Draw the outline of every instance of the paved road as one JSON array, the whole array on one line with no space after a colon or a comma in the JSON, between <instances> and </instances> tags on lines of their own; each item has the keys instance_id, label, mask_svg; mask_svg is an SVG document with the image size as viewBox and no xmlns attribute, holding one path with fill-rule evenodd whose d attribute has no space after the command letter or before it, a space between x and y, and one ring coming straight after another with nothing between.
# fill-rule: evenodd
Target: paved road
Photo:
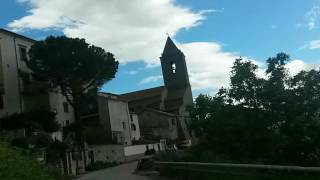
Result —
<instances>
[{"instance_id":1,"label":"paved road","mask_svg":"<svg viewBox=\"0 0 320 180\"><path fill-rule=\"evenodd\" d=\"M110 168L89 173L78 178L75 180L152 180L154 179L145 176L141 176L133 174L131 173L135 170L137 163L138 162L135 162L131 163L125 164Z\"/></svg>"}]
</instances>

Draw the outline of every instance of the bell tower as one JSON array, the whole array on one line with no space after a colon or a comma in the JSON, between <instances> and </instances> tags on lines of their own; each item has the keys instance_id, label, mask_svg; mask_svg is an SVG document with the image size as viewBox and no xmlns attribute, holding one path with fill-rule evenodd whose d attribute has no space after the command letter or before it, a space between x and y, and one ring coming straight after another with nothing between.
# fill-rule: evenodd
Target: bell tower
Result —
<instances>
[{"instance_id":1,"label":"bell tower","mask_svg":"<svg viewBox=\"0 0 320 180\"><path fill-rule=\"evenodd\" d=\"M164 82L165 87L169 89L173 89L186 87L190 85L189 80L189 78L187 68L184 54L179 50L173 42L170 37L168 37L161 57L160 56L161 63Z\"/></svg>"}]
</instances>

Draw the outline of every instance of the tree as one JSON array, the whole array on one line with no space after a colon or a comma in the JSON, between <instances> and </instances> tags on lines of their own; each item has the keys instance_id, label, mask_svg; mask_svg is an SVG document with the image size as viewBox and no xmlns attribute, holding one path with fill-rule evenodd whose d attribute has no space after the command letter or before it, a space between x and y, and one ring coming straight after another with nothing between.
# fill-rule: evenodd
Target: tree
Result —
<instances>
[{"instance_id":1,"label":"tree","mask_svg":"<svg viewBox=\"0 0 320 180\"><path fill-rule=\"evenodd\" d=\"M288 74L285 65L290 59L288 54L280 53L273 57L267 59L266 79L262 79L258 78L256 72L258 67L251 62L240 59L236 59L232 68L229 88L223 88L213 97L206 95L199 95L196 99L192 111L192 125L199 138L199 143L196 147L196 158L200 154L206 154L206 156L199 156L198 161L215 161L249 163L284 164L289 165L316 166L320 165L320 70L302 71L293 77Z\"/></svg>"},{"instance_id":2,"label":"tree","mask_svg":"<svg viewBox=\"0 0 320 180\"><path fill-rule=\"evenodd\" d=\"M287 96L286 86L286 82L288 79L288 75L287 70L285 67L286 63L290 61L290 56L284 53L278 53L275 57L271 57L267 59L267 64L268 66L266 70L266 74L268 78L264 85L263 90L263 94L261 98L263 99L264 107L266 109L275 112L281 112L286 104Z\"/></svg>"},{"instance_id":3,"label":"tree","mask_svg":"<svg viewBox=\"0 0 320 180\"><path fill-rule=\"evenodd\" d=\"M73 108L76 128L76 139L79 147L83 145L82 123L79 114L81 100L90 89L100 88L105 83L114 78L118 68L118 61L116 61L113 54L108 52L101 48L93 45L89 45L84 39L74 38L69 38L64 36L56 37L50 36L44 40L36 42L31 48L29 52L30 59L27 63L27 66L31 69L34 76L38 79L49 83L51 90L59 90Z\"/></svg>"},{"instance_id":4,"label":"tree","mask_svg":"<svg viewBox=\"0 0 320 180\"><path fill-rule=\"evenodd\" d=\"M259 101L258 97L261 92L262 89L263 79L257 77L256 72L258 68L258 66L254 64L250 61L245 61L241 58L239 58L235 60L235 61L231 71L230 84L230 90L229 95L231 98L244 105L244 106L257 108L258 107L260 102Z\"/></svg>"},{"instance_id":5,"label":"tree","mask_svg":"<svg viewBox=\"0 0 320 180\"><path fill-rule=\"evenodd\" d=\"M13 114L9 116L1 118L0 121L0 129L3 130L9 130L22 129L22 128L26 130L26 134L29 135L33 132L36 131L41 131L48 132L48 133L57 131L59 129L59 125L57 121L55 119L55 113L45 109L38 109L29 112L25 112L18 114Z\"/></svg>"}]
</instances>

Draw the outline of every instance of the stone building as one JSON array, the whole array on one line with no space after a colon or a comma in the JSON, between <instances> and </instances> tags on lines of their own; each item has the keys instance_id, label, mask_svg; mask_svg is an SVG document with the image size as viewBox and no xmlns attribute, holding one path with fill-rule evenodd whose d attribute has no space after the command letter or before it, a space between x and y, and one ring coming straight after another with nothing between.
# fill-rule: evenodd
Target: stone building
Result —
<instances>
[{"instance_id":1,"label":"stone building","mask_svg":"<svg viewBox=\"0 0 320 180\"><path fill-rule=\"evenodd\" d=\"M190 139L190 133L188 129L189 115L187 108L192 105L193 100L191 88L184 54L179 50L173 42L170 37L168 37L161 57L161 63L164 82L164 86L132 92L120 95L120 97L128 101L130 113L131 112L138 114L141 135L144 139L165 138L173 140L180 139Z\"/></svg>"}]
</instances>

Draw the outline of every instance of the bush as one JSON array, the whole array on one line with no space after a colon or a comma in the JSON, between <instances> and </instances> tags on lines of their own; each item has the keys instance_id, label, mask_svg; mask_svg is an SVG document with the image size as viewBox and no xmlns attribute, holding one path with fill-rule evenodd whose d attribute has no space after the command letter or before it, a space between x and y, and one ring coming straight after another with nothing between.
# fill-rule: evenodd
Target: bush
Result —
<instances>
[{"instance_id":1,"label":"bush","mask_svg":"<svg viewBox=\"0 0 320 180\"><path fill-rule=\"evenodd\" d=\"M92 171L111 167L118 165L117 164L116 162L109 162L97 161L93 163L92 163L87 166L86 167L86 171Z\"/></svg>"},{"instance_id":2,"label":"bush","mask_svg":"<svg viewBox=\"0 0 320 180\"><path fill-rule=\"evenodd\" d=\"M180 151L170 151L166 152L160 152L156 153L153 157L156 161L166 161L181 162L186 161L186 160L188 156L186 152Z\"/></svg>"},{"instance_id":3,"label":"bush","mask_svg":"<svg viewBox=\"0 0 320 180\"><path fill-rule=\"evenodd\" d=\"M31 154L25 155L20 149L8 146L7 143L1 142L0 143L0 179L17 180L54 180L63 179L58 169L52 168L43 164L39 163L36 159L36 157Z\"/></svg>"}]
</instances>

